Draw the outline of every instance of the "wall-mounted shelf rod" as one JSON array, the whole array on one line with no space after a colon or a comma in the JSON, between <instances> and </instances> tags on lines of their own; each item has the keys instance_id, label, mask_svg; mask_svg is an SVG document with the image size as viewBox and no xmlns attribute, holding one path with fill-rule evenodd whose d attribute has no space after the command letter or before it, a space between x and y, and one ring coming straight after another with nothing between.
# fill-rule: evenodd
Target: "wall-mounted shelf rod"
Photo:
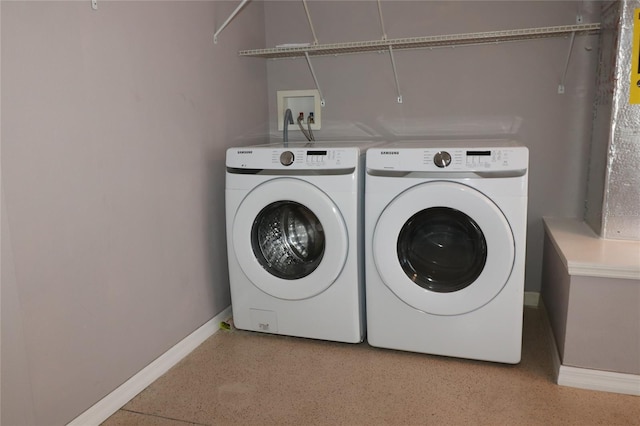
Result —
<instances>
[{"instance_id":1,"label":"wall-mounted shelf rod","mask_svg":"<svg viewBox=\"0 0 640 426\"><path fill-rule=\"evenodd\" d=\"M313 24L311 18L311 17L306 0L302 0L305 11L312 35L314 40L313 45L318 45L318 41Z\"/></svg>"},{"instance_id":2,"label":"wall-mounted shelf rod","mask_svg":"<svg viewBox=\"0 0 640 426\"><path fill-rule=\"evenodd\" d=\"M573 48L575 37L575 33L572 33L571 35L569 47L569 51L568 51L563 73L561 79L560 83L558 87L558 94L564 94L565 92L565 82L571 56Z\"/></svg>"},{"instance_id":3,"label":"wall-mounted shelf rod","mask_svg":"<svg viewBox=\"0 0 640 426\"><path fill-rule=\"evenodd\" d=\"M246 4L247 2L251 0L242 0L241 2L232 13L226 20L219 29L215 32L214 37L214 43L217 44L218 38L218 36L235 17Z\"/></svg>"},{"instance_id":4,"label":"wall-mounted shelf rod","mask_svg":"<svg viewBox=\"0 0 640 426\"><path fill-rule=\"evenodd\" d=\"M378 10L382 32L382 40L387 40L387 35L385 29L382 10L381 4L381 0L378 0L377 2Z\"/></svg>"},{"instance_id":5,"label":"wall-mounted shelf rod","mask_svg":"<svg viewBox=\"0 0 640 426\"><path fill-rule=\"evenodd\" d=\"M270 58L284 58L303 57L307 54L311 56L350 54L365 52L386 52L391 45L394 50L441 47L448 46L494 43L512 41L569 36L573 33L580 35L597 34L600 30L600 23L572 25L508 30L486 32L406 38L340 43L298 47L284 47L263 49L245 50L239 52L239 56L246 56Z\"/></svg>"},{"instance_id":6,"label":"wall-mounted shelf rod","mask_svg":"<svg viewBox=\"0 0 640 426\"><path fill-rule=\"evenodd\" d=\"M305 52L305 57L306 59L311 73L320 97L320 103L322 107L324 107L326 103L319 85L316 75L308 54L306 53Z\"/></svg>"},{"instance_id":7,"label":"wall-mounted shelf rod","mask_svg":"<svg viewBox=\"0 0 640 426\"><path fill-rule=\"evenodd\" d=\"M393 50L393 46L389 44L388 49L391 61L394 77L396 86L397 96L397 103L403 103L402 95L400 89L399 80ZM381 29L382 33L382 39L383 41L387 40L387 36L384 24L381 2L381 0L378 0L377 3L380 22Z\"/></svg>"},{"instance_id":8,"label":"wall-mounted shelf rod","mask_svg":"<svg viewBox=\"0 0 640 426\"><path fill-rule=\"evenodd\" d=\"M397 103L402 103L403 101L400 89L399 81L397 72L396 67L396 65L393 53L393 47L389 45L389 51L391 59L392 65L395 81L397 93Z\"/></svg>"}]
</instances>

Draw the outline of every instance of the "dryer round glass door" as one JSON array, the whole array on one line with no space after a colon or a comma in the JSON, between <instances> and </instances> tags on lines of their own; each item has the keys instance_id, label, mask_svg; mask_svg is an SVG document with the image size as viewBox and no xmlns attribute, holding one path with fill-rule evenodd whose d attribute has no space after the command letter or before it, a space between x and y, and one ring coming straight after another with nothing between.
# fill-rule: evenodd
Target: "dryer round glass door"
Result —
<instances>
[{"instance_id":1,"label":"dryer round glass door","mask_svg":"<svg viewBox=\"0 0 640 426\"><path fill-rule=\"evenodd\" d=\"M480 192L468 186L454 182L436 181L417 185L406 190L394 199L383 211L375 227L373 239L373 253L375 264L385 284L399 299L418 310L437 315L457 315L467 313L484 306L500 292L509 279L515 258L515 245L511 228L506 218L493 201Z\"/></svg>"},{"instance_id":2,"label":"dryer round glass door","mask_svg":"<svg viewBox=\"0 0 640 426\"><path fill-rule=\"evenodd\" d=\"M397 241L397 253L398 259L406 275L419 286L432 291L445 293L461 290L474 283L482 272L486 263L487 253L487 245L483 232L475 221L463 212L449 207L430 207L417 212L407 220L401 229Z\"/></svg>"},{"instance_id":3,"label":"dryer round glass door","mask_svg":"<svg viewBox=\"0 0 640 426\"><path fill-rule=\"evenodd\" d=\"M239 206L233 222L232 235L234 253L243 272L256 287L274 297L290 300L299 300L315 296L330 287L340 275L347 258L348 242L346 226L338 207L325 193L311 183L296 178L275 178L256 187L247 195Z\"/></svg>"}]
</instances>

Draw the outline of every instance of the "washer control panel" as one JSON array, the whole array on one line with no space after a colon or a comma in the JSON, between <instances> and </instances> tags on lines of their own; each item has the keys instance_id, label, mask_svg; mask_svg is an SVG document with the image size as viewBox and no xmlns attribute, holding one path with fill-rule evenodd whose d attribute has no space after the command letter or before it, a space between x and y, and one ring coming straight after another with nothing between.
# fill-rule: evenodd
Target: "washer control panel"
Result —
<instances>
[{"instance_id":1,"label":"washer control panel","mask_svg":"<svg viewBox=\"0 0 640 426\"><path fill-rule=\"evenodd\" d=\"M228 148L226 163L227 167L242 169L260 169L279 170L290 169L294 170L337 169L353 168L359 165L360 149L356 147L332 148L301 148L297 147L283 148L261 147L248 147L244 148Z\"/></svg>"}]
</instances>

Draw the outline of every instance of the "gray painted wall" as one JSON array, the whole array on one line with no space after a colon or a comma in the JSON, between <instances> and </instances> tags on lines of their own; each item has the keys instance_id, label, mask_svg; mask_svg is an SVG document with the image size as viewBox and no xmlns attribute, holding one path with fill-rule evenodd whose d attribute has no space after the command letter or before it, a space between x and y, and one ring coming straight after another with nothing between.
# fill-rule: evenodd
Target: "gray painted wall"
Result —
<instances>
[{"instance_id":1,"label":"gray painted wall","mask_svg":"<svg viewBox=\"0 0 640 426\"><path fill-rule=\"evenodd\" d=\"M213 33L238 3L234 2L98 2L98 11L92 11L89 0L60 2L1 2L2 71L2 424L63 424L73 419L229 305L224 223L224 157L226 147L262 141L267 133L266 68L264 60L239 58L236 51L264 45L264 20L262 2L251 3L221 35L219 44L213 45Z\"/></svg>"},{"instance_id":2,"label":"gray painted wall","mask_svg":"<svg viewBox=\"0 0 640 426\"><path fill-rule=\"evenodd\" d=\"M277 89L306 89L314 86L305 60L268 61L237 57L238 50L312 40L301 2L251 2L223 33L217 46L211 42L212 35L238 2L99 2L99 11L92 11L88 2L0 2L2 43L2 424L60 424L71 420L228 305L223 199L225 147L261 141L268 132L277 139L275 102ZM327 103L318 139L393 139L447 136L516 136L531 149L529 240L527 291L539 290L542 250L542 215L581 216L584 198L597 39L577 38L569 69L565 96L556 94L568 50L567 38L461 48L395 52L404 104L396 104L396 90L389 55L375 53L313 59ZM596 21L599 8L583 2L384 2L386 32L390 38L568 24L574 22L579 7L587 23ZM320 43L381 38L376 2L310 2L310 8Z\"/></svg>"},{"instance_id":3,"label":"gray painted wall","mask_svg":"<svg viewBox=\"0 0 640 426\"><path fill-rule=\"evenodd\" d=\"M425 50L396 51L395 56L403 103L396 103L396 88L389 54L375 53L311 58L326 103L322 116L322 130L314 132L317 140L376 138L390 140L463 136L515 137L530 148L529 206L526 291L539 291L542 261L543 215L562 217L583 217L598 41L597 36L576 37L567 75L565 95L559 95L557 91L569 50L569 39L559 38L499 44ZM599 4L584 2L496 1L446 2L384 1L382 5L387 37L396 38L573 24L579 11L585 22L598 22ZM378 40L382 36L376 1L310 1L309 8L320 44L351 41ZM274 1L265 3L267 45L314 41L301 2ZM276 130L276 90L314 89L315 85L305 59L268 60L269 113L272 138L280 138ZM292 131L290 137L300 136L300 131Z\"/></svg>"}]
</instances>

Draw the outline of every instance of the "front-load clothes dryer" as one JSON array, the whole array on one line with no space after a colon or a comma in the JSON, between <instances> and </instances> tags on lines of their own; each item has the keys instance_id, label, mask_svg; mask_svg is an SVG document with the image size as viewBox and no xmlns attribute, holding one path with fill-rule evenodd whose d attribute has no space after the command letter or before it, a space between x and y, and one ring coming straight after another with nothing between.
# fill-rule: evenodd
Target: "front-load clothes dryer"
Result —
<instances>
[{"instance_id":1,"label":"front-load clothes dryer","mask_svg":"<svg viewBox=\"0 0 640 426\"><path fill-rule=\"evenodd\" d=\"M365 198L367 339L372 346L447 356L517 364L521 359L526 227L527 213L528 149L508 141L433 141L429 142L399 142L368 150Z\"/></svg>"},{"instance_id":2,"label":"front-load clothes dryer","mask_svg":"<svg viewBox=\"0 0 640 426\"><path fill-rule=\"evenodd\" d=\"M354 343L362 342L365 332L364 304L363 227L364 154L367 144L349 144L335 142L310 146L296 143L231 148L226 153L226 224L230 285L234 325L240 329L302 337Z\"/></svg>"}]
</instances>

